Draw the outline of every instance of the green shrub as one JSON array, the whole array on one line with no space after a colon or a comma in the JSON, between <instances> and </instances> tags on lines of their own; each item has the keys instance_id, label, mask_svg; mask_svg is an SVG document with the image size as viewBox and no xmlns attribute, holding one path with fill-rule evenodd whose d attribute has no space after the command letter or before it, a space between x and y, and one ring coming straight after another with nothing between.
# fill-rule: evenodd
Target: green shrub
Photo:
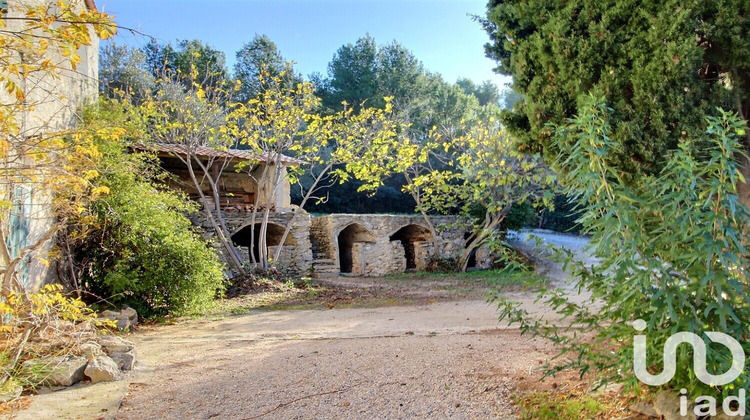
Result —
<instances>
[{"instance_id":1,"label":"green shrub","mask_svg":"<svg viewBox=\"0 0 750 420\"><path fill-rule=\"evenodd\" d=\"M538 227L564 233L579 233L582 227L577 222L578 217L582 214L576 209L574 201L565 195L559 194L554 197L554 209L543 209L540 213L539 218Z\"/></svg>"},{"instance_id":2,"label":"green shrub","mask_svg":"<svg viewBox=\"0 0 750 420\"><path fill-rule=\"evenodd\" d=\"M93 202L71 231L71 236L76 244L74 252L82 289L117 305L126 304L134 308L144 317L178 315L197 309L211 301L222 289L223 268L216 253L193 227L187 215L197 209L185 197L162 187L155 180L159 172L154 162L143 154L127 152L121 143L104 142L98 146L102 154L100 176L95 180L99 187L106 187L110 192Z\"/></svg>"},{"instance_id":3,"label":"green shrub","mask_svg":"<svg viewBox=\"0 0 750 420\"><path fill-rule=\"evenodd\" d=\"M648 365L656 373L661 372L664 343L676 332L692 332L702 337L707 345L707 366L710 373L725 373L731 364L731 356L724 346L712 345L704 331L718 331L728 334L750 349L750 299L748 295L748 252L741 242L743 228L750 222L747 209L739 202L737 190L741 178L738 160L747 125L734 115L719 110L719 117L707 117L707 131L700 143L709 145L696 151L695 142L685 139L678 149L668 156L662 173L625 182L627 178L611 159L618 145L609 138L608 110L595 98L590 98L579 114L564 127L556 127L556 142L567 158L559 160L557 169L567 193L581 203L583 213L579 220L584 232L591 235L592 253L600 260L596 263L571 263L581 288L590 292L590 299L578 304L555 292L543 294L547 303L564 316L576 329L551 327L534 320L509 301L501 301L505 316L520 323L523 330L543 335L560 344L564 357L550 372L573 367L584 372L596 372L605 380L622 381L631 387L640 386L633 374L633 337L636 333L631 322L640 318L647 321ZM689 345L681 345L677 352L677 373L666 386L675 389L686 388L690 396L711 395L720 399L750 385L750 375L745 370L736 381L725 386L713 386L699 382L693 369L693 351Z\"/></svg>"},{"instance_id":4,"label":"green shrub","mask_svg":"<svg viewBox=\"0 0 750 420\"><path fill-rule=\"evenodd\" d=\"M502 225L503 230L517 230L526 227L537 227L539 220L539 212L532 203L526 202L521 203L514 203L505 219L503 220Z\"/></svg>"}]
</instances>

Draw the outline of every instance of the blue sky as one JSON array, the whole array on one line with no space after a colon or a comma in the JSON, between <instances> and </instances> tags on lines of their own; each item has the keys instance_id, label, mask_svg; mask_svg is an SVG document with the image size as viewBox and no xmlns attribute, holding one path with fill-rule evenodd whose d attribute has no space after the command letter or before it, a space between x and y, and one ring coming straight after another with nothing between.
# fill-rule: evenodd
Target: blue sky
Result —
<instances>
[{"instance_id":1,"label":"blue sky","mask_svg":"<svg viewBox=\"0 0 750 420\"><path fill-rule=\"evenodd\" d=\"M137 29L164 42L179 39L200 39L225 52L230 69L234 61L234 53L256 33L268 35L277 45L286 59L296 61L298 70L307 75L315 71L325 74L328 62L339 47L369 33L379 45L396 40L414 52L428 70L442 74L447 81L453 82L460 77L468 77L477 82L490 79L501 89L510 80L493 72L494 62L484 56L483 46L488 39L482 28L467 15L483 14L487 0L210 0L96 0L100 10L114 14L119 25ZM147 38L133 35L121 30L115 41L140 46L148 42Z\"/></svg>"}]
</instances>

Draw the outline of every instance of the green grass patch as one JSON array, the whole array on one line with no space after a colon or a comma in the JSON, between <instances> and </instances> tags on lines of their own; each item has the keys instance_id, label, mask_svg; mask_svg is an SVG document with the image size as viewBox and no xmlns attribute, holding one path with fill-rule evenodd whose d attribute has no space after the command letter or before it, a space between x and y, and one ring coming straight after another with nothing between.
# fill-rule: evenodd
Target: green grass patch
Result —
<instances>
[{"instance_id":1,"label":"green grass patch","mask_svg":"<svg viewBox=\"0 0 750 420\"><path fill-rule=\"evenodd\" d=\"M606 414L610 412L616 407L612 401L602 401L593 396L583 395L573 395L545 392L534 392L515 399L519 410L519 420L569 420L590 419L607 418Z\"/></svg>"},{"instance_id":2,"label":"green grass patch","mask_svg":"<svg viewBox=\"0 0 750 420\"><path fill-rule=\"evenodd\" d=\"M427 280L431 279L440 280L463 280L470 281L475 280L484 284L490 287L513 286L534 286L539 285L542 280L539 276L530 271L514 270L493 269L491 270L477 270L465 272L434 272L422 271L402 273L386 276L386 278L394 280Z\"/></svg>"}]
</instances>

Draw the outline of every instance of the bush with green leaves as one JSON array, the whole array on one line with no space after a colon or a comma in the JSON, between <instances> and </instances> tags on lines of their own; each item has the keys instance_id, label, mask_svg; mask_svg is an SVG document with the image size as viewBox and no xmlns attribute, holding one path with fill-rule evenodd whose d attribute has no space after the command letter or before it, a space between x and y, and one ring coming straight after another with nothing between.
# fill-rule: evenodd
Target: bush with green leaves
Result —
<instances>
[{"instance_id":1,"label":"bush with green leaves","mask_svg":"<svg viewBox=\"0 0 750 420\"><path fill-rule=\"evenodd\" d=\"M738 200L737 189L742 177L737 159L741 152L741 139L746 129L745 123L733 114L719 110L716 117L708 117L705 137L696 141L709 145L697 152L693 142L686 140L667 158L661 173L629 182L621 167L615 164L619 144L610 139L609 111L600 98L589 97L578 115L565 125L553 127L556 142L565 157L558 160L556 169L566 192L580 203L582 212L579 221L585 233L591 235L591 252L599 261L595 263L574 262L569 254L565 258L581 290L591 295L585 302L577 303L561 292L552 290L539 291L543 300L565 317L566 322L555 325L533 319L511 301L500 301L504 317L521 325L522 330L547 337L560 345L561 355L549 373L568 368L580 369L581 373L594 372L604 381L620 381L633 388L641 386L633 373L633 335L647 334L649 371L661 373L663 348L667 338L678 332L691 332L700 335L707 344L707 367L710 374L726 373L733 359L725 346L710 343L705 331L719 331L734 337L750 351L750 299L748 295L748 251L742 244L742 231L749 221L748 210ZM750 385L750 374L745 370L735 382L721 387L700 383L693 369L693 351L691 345L680 345L677 351L677 373L666 386L675 389L686 388L691 396L712 395L720 399ZM635 331L631 323L638 318L647 321L647 330L641 334Z\"/></svg>"},{"instance_id":2,"label":"bush with green leaves","mask_svg":"<svg viewBox=\"0 0 750 420\"><path fill-rule=\"evenodd\" d=\"M538 227L558 232L569 233L580 233L581 226L576 222L581 213L576 209L576 203L564 194L557 194L553 200L554 206L552 209L546 208L542 210L538 216Z\"/></svg>"},{"instance_id":3,"label":"bush with green leaves","mask_svg":"<svg viewBox=\"0 0 750 420\"><path fill-rule=\"evenodd\" d=\"M181 314L198 309L207 304L223 289L223 267L216 253L194 228L187 215L197 210L184 196L160 186L156 179L161 176L157 164L143 153L128 153L121 142L102 142L99 146L102 156L96 183L109 191L93 202L69 232L69 238L74 242L73 254L81 288L116 305L126 304L136 309L145 318ZM108 118L100 108L98 118Z\"/></svg>"}]
</instances>

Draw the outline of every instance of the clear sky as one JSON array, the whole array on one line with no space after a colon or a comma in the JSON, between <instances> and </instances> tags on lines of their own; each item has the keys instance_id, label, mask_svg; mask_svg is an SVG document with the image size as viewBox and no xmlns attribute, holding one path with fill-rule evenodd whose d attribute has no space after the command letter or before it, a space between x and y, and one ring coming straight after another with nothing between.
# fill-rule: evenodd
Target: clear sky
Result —
<instances>
[{"instance_id":1,"label":"clear sky","mask_svg":"<svg viewBox=\"0 0 750 420\"><path fill-rule=\"evenodd\" d=\"M164 42L179 39L200 39L225 52L230 69L234 62L234 53L257 33L268 35L277 45L286 59L296 61L298 70L307 75L313 72L326 73L327 64L341 45L354 42L368 32L380 46L394 39L415 53L429 71L441 73L447 81L454 82L460 77L468 77L477 82L490 79L502 90L509 79L493 73L494 62L484 56L483 45L489 40L484 31L469 15L485 13L486 0L96 0L100 10L114 14L119 25L137 29ZM140 46L148 42L148 38L133 35L121 30L115 41Z\"/></svg>"}]
</instances>

